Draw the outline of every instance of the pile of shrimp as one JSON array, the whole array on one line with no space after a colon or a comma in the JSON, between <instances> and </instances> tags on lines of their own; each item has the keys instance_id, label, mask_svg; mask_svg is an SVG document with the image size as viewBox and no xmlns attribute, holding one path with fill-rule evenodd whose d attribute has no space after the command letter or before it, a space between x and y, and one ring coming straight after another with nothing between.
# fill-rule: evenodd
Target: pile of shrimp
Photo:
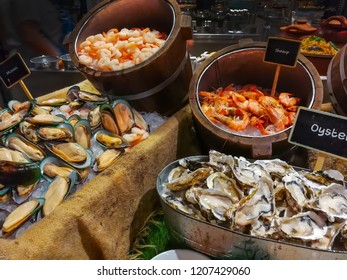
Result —
<instances>
[{"instance_id":1,"label":"pile of shrimp","mask_svg":"<svg viewBox=\"0 0 347 280\"><path fill-rule=\"evenodd\" d=\"M142 62L150 57L159 50L160 47L164 44L167 37L165 33L147 28L133 28L131 29L123 28L119 31L117 28L113 28L105 33L89 36L80 45L77 52L80 63L96 70L107 71L116 71L131 67Z\"/></svg>"},{"instance_id":2,"label":"pile of shrimp","mask_svg":"<svg viewBox=\"0 0 347 280\"><path fill-rule=\"evenodd\" d=\"M290 93L282 92L272 97L267 93L259 89L256 85L248 84L237 90L232 84L224 88L220 88L212 92L204 91L199 91L199 98L202 111L210 121L218 125L225 126L231 130L236 131L242 131L249 127L253 127L260 131L261 135L270 135L282 131L293 124L300 99L294 96Z\"/></svg>"}]
</instances>

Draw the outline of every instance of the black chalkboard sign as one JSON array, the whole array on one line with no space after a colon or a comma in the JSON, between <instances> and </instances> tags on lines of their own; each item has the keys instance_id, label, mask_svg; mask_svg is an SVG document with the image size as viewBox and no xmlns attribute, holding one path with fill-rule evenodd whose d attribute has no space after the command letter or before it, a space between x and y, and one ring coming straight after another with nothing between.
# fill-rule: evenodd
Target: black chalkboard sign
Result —
<instances>
[{"instance_id":1,"label":"black chalkboard sign","mask_svg":"<svg viewBox=\"0 0 347 280\"><path fill-rule=\"evenodd\" d=\"M16 53L4 61L0 64L0 77L3 82L7 88L9 88L13 86L21 80L30 75L30 71L26 64L25 63L19 53Z\"/></svg>"},{"instance_id":2,"label":"black chalkboard sign","mask_svg":"<svg viewBox=\"0 0 347 280\"><path fill-rule=\"evenodd\" d=\"M337 115L319 111L300 107L297 113L296 119L288 139L290 143L319 151L343 158L347 158L347 118Z\"/></svg>"},{"instance_id":3,"label":"black chalkboard sign","mask_svg":"<svg viewBox=\"0 0 347 280\"><path fill-rule=\"evenodd\" d=\"M294 40L274 37L269 37L264 58L264 62L267 62L281 65L289 67L295 67L299 53L300 48L301 44L301 41Z\"/></svg>"}]
</instances>

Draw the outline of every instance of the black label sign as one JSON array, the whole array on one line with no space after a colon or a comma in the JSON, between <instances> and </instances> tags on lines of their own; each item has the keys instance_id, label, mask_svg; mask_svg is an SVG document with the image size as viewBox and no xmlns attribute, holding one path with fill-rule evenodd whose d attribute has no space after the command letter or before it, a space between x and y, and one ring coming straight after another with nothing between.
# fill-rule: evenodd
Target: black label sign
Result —
<instances>
[{"instance_id":1,"label":"black label sign","mask_svg":"<svg viewBox=\"0 0 347 280\"><path fill-rule=\"evenodd\" d=\"M347 158L347 118L337 115L319 111L300 107L298 111L294 125L289 136L289 142L296 145L301 146L337 156L338 157Z\"/></svg>"},{"instance_id":2,"label":"black label sign","mask_svg":"<svg viewBox=\"0 0 347 280\"><path fill-rule=\"evenodd\" d=\"M267 62L281 65L289 67L295 67L299 53L301 44L301 41L287 39L281 38L270 37L267 44L266 51L264 57L264 62Z\"/></svg>"},{"instance_id":3,"label":"black label sign","mask_svg":"<svg viewBox=\"0 0 347 280\"><path fill-rule=\"evenodd\" d=\"M23 60L19 53L16 53L0 64L0 75L1 79L7 88L9 88L13 86L21 80L30 75L30 71L29 69Z\"/></svg>"}]
</instances>

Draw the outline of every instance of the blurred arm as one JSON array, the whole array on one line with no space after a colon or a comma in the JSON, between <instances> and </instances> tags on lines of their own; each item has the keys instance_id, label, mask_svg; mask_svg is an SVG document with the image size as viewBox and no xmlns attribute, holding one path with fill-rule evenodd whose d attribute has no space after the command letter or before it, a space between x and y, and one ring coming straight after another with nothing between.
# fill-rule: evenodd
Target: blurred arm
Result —
<instances>
[{"instance_id":1,"label":"blurred arm","mask_svg":"<svg viewBox=\"0 0 347 280\"><path fill-rule=\"evenodd\" d=\"M18 33L22 41L29 47L35 51L40 54L47 55L58 56L60 55L60 51L40 32L40 30L39 26L37 22L32 20L26 20L21 22L20 22L18 26Z\"/></svg>"}]
</instances>

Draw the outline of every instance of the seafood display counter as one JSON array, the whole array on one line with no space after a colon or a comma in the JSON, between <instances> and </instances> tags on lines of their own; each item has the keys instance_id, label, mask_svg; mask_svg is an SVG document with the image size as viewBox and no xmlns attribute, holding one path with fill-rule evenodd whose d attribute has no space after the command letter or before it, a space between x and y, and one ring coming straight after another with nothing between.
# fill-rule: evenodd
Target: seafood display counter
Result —
<instances>
[{"instance_id":1,"label":"seafood display counter","mask_svg":"<svg viewBox=\"0 0 347 280\"><path fill-rule=\"evenodd\" d=\"M0 259L126 259L130 247L135 238L138 231L159 201L154 187L157 176L163 167L175 159L184 156L199 153L192 131L192 122L190 108L185 107L169 118L145 140L134 147L105 170L101 172L61 204L50 214L34 224L15 238L0 238ZM65 88L38 98L38 101L64 97L69 88ZM88 81L83 81L77 85L82 89L93 87Z\"/></svg>"}]
</instances>

